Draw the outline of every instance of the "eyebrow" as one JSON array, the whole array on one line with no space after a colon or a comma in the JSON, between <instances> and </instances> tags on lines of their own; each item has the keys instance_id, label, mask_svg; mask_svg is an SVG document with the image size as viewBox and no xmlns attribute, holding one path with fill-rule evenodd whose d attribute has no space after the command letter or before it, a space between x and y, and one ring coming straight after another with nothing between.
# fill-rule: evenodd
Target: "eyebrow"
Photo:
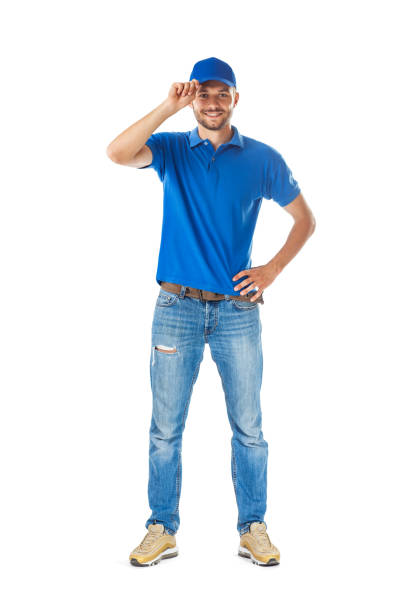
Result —
<instances>
[{"instance_id":1,"label":"eyebrow","mask_svg":"<svg viewBox=\"0 0 408 612\"><path fill-rule=\"evenodd\" d=\"M224 88L219 88L218 91L229 91L229 88L227 87L222 87ZM205 88L200 89L200 92L207 91L209 90L205 87Z\"/></svg>"}]
</instances>

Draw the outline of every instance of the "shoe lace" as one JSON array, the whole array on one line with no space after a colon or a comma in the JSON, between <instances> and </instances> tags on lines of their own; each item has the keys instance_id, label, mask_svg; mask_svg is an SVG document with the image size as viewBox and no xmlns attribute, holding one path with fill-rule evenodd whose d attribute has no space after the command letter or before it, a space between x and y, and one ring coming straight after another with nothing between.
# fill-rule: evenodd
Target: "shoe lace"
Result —
<instances>
[{"instance_id":1,"label":"shoe lace","mask_svg":"<svg viewBox=\"0 0 408 612\"><path fill-rule=\"evenodd\" d=\"M268 535L266 531L266 528L264 524L259 524L261 525L257 525L253 532L253 534L259 544L260 547L264 550L269 550L274 547L273 546Z\"/></svg>"},{"instance_id":2,"label":"shoe lace","mask_svg":"<svg viewBox=\"0 0 408 612\"><path fill-rule=\"evenodd\" d=\"M162 535L160 532L149 531L144 537L142 541L136 550L142 551L145 550L149 549L154 542Z\"/></svg>"}]
</instances>

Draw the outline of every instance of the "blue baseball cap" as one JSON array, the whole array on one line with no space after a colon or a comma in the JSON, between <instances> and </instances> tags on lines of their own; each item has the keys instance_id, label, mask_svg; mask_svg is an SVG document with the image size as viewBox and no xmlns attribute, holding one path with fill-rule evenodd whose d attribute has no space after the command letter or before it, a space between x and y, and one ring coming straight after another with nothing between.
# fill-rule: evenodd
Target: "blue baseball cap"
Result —
<instances>
[{"instance_id":1,"label":"blue baseball cap","mask_svg":"<svg viewBox=\"0 0 408 612\"><path fill-rule=\"evenodd\" d=\"M216 80L221 81L230 86L236 87L236 81L234 73L231 67L225 62L215 57L211 57L200 61L195 64L191 73L189 80L197 79L199 83L202 83L209 80Z\"/></svg>"}]
</instances>

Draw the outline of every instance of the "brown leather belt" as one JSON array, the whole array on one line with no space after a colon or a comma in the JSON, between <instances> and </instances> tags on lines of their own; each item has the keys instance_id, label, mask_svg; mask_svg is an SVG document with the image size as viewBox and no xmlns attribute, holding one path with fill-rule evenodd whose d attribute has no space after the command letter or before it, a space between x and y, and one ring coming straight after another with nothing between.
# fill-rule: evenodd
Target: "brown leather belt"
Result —
<instances>
[{"instance_id":1,"label":"brown leather belt","mask_svg":"<svg viewBox=\"0 0 408 612\"><path fill-rule=\"evenodd\" d=\"M208 291L190 287L186 287L186 295L206 301L216 301L225 299L225 294ZM182 286L181 284L172 283L164 281L160 281L161 288L172 293L180 293ZM229 295L229 299L236 300L245 301L249 302L251 296L245 295ZM251 303L264 303L263 294L261 294L257 299Z\"/></svg>"}]
</instances>

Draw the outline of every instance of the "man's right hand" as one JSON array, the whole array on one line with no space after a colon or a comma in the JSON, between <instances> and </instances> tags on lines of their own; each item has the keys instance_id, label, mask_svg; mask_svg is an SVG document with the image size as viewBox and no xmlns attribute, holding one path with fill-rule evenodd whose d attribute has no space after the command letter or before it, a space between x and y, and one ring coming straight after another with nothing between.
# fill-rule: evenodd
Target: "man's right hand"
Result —
<instances>
[{"instance_id":1,"label":"man's right hand","mask_svg":"<svg viewBox=\"0 0 408 612\"><path fill-rule=\"evenodd\" d=\"M174 114L189 104L194 99L200 84L196 78L191 81L185 82L176 82L171 85L168 96L165 102L170 111Z\"/></svg>"},{"instance_id":2,"label":"man's right hand","mask_svg":"<svg viewBox=\"0 0 408 612\"><path fill-rule=\"evenodd\" d=\"M107 148L107 155L116 163L138 167L142 167L151 163L152 159L152 153L145 144L148 139L152 134L169 116L174 114L192 102L198 90L200 84L196 78L191 81L185 82L176 82L172 84L167 98L156 108L139 120L130 126L112 141Z\"/></svg>"}]
</instances>

